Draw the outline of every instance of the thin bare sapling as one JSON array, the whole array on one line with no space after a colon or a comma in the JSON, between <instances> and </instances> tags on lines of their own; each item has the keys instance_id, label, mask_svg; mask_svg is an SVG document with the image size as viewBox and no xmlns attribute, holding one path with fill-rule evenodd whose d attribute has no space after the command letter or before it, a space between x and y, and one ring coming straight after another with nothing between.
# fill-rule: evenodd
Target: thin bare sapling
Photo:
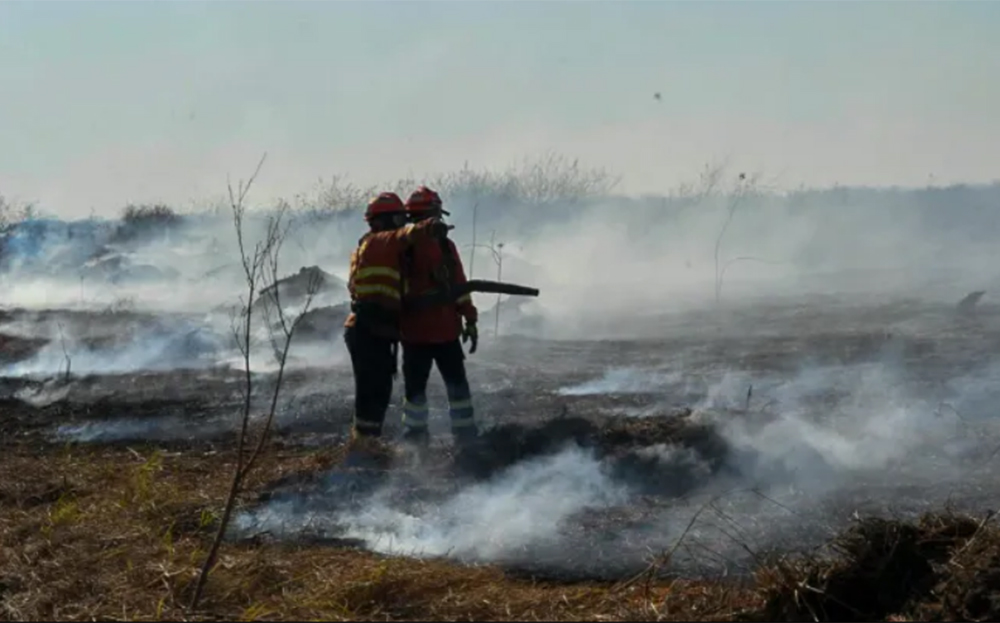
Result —
<instances>
[{"instance_id":1,"label":"thin bare sapling","mask_svg":"<svg viewBox=\"0 0 1000 623\"><path fill-rule=\"evenodd\" d=\"M281 336L276 335L276 329L269 324L269 335L273 348L282 336L285 342L274 350L279 368L268 410L255 442L251 443L249 432L252 410L253 380L251 365L253 303L257 294L272 285L277 297L277 273L280 250L290 227L288 220L289 207L283 201L268 219L263 239L256 243L251 252L247 247L244 230L246 212L245 199L266 158L266 153L246 183L240 182L236 191L228 184L229 197L247 292L247 300L240 299L239 314L234 313L232 327L234 339L243 359L244 369L244 391L235 467L232 480L216 535L202 566L188 608L195 610L201 599L209 575L214 566L242 486L266 443L275 415L283 378L283 373L294 331L311 303L318 284L310 281L305 305L299 314L291 319L281 307L279 298L264 297L265 316L276 314ZM272 304L277 311L270 310Z\"/></svg>"},{"instance_id":2,"label":"thin bare sapling","mask_svg":"<svg viewBox=\"0 0 1000 623\"><path fill-rule=\"evenodd\" d=\"M497 268L497 282L502 279L503 250L504 246L503 242L497 243L495 240L495 230L491 232L490 244L476 243L474 235L473 243L465 246L470 249L470 258L474 258L476 249L482 248L487 250L491 255ZM494 338L498 337L501 300L501 294L497 294L495 309L495 317ZM469 280L473 278L472 263L470 259L470 270L468 276Z\"/></svg>"},{"instance_id":3,"label":"thin bare sapling","mask_svg":"<svg viewBox=\"0 0 1000 623\"><path fill-rule=\"evenodd\" d=\"M733 219L738 208L743 204L747 197L757 192L758 176L748 176L744 173L740 173L737 180L736 186L730 196L727 208L727 215L717 236L714 249L715 275L714 292L716 305L720 305L724 278L727 271L734 264L747 261L776 265L783 263L770 261L752 256L739 256L728 260L722 263L721 256L723 239Z\"/></svg>"}]
</instances>

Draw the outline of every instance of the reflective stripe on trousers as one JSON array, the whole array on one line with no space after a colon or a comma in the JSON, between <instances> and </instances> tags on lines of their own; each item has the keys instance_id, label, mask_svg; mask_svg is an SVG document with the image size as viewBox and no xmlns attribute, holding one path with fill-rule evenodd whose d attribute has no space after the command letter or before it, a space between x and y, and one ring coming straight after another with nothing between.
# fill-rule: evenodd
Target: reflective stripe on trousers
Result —
<instances>
[{"instance_id":1,"label":"reflective stripe on trousers","mask_svg":"<svg viewBox=\"0 0 1000 623\"><path fill-rule=\"evenodd\" d=\"M404 426L410 429L426 429L428 425L429 408L426 397L420 396L410 400L404 398L403 409L403 416L402 421Z\"/></svg>"},{"instance_id":2,"label":"reflective stripe on trousers","mask_svg":"<svg viewBox=\"0 0 1000 623\"><path fill-rule=\"evenodd\" d=\"M411 401L404 399L403 412L403 425L409 429L426 429L428 425L429 407L425 398L418 398ZM452 430L475 427L474 411L471 399L449 400L449 412Z\"/></svg>"},{"instance_id":3,"label":"reflective stripe on trousers","mask_svg":"<svg viewBox=\"0 0 1000 623\"><path fill-rule=\"evenodd\" d=\"M353 423L353 428L358 435L367 436L380 436L382 431L382 423L380 422L360 419L355 415Z\"/></svg>"},{"instance_id":4,"label":"reflective stripe on trousers","mask_svg":"<svg viewBox=\"0 0 1000 623\"><path fill-rule=\"evenodd\" d=\"M469 428L475 426L474 411L471 398L471 393L467 383L460 386L448 386L447 388L449 403L449 412L452 430Z\"/></svg>"}]
</instances>

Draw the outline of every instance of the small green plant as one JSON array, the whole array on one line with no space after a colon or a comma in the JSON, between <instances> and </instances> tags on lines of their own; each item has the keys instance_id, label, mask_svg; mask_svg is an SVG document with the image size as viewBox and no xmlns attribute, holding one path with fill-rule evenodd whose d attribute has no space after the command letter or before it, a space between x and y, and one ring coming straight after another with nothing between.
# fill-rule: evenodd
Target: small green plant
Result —
<instances>
[{"instance_id":1,"label":"small green plant","mask_svg":"<svg viewBox=\"0 0 1000 623\"><path fill-rule=\"evenodd\" d=\"M200 514L199 523L199 529L206 529L216 524L218 520L218 515L209 509L203 509Z\"/></svg>"},{"instance_id":2,"label":"small green plant","mask_svg":"<svg viewBox=\"0 0 1000 623\"><path fill-rule=\"evenodd\" d=\"M266 604L262 603L256 603L245 609L241 618L246 621L255 621L269 616L274 613L273 611L268 608Z\"/></svg>"},{"instance_id":3,"label":"small green plant","mask_svg":"<svg viewBox=\"0 0 1000 623\"><path fill-rule=\"evenodd\" d=\"M41 527L40 531L44 538L49 539L57 526L69 525L78 521L81 515L79 507L72 493L64 493L57 499L49 513L48 522Z\"/></svg>"},{"instance_id":4,"label":"small green plant","mask_svg":"<svg viewBox=\"0 0 1000 623\"><path fill-rule=\"evenodd\" d=\"M130 483L130 503L137 504L143 506L147 505L152 499L154 490L156 473L162 469L163 459L162 452L157 450L135 470Z\"/></svg>"},{"instance_id":5,"label":"small green plant","mask_svg":"<svg viewBox=\"0 0 1000 623\"><path fill-rule=\"evenodd\" d=\"M73 523L79 518L80 514L79 508L77 503L71 496L63 495L57 501L50 516L51 523L54 525L60 525Z\"/></svg>"},{"instance_id":6,"label":"small green plant","mask_svg":"<svg viewBox=\"0 0 1000 623\"><path fill-rule=\"evenodd\" d=\"M162 536L161 543L164 549L170 556L174 556L174 537L173 532L175 524L171 523Z\"/></svg>"}]
</instances>

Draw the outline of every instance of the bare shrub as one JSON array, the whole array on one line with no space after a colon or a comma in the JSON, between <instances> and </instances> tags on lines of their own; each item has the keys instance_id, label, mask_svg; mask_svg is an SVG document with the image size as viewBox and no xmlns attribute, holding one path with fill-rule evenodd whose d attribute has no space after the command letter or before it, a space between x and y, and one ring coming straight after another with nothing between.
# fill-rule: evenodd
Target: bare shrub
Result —
<instances>
[{"instance_id":1,"label":"bare shrub","mask_svg":"<svg viewBox=\"0 0 1000 623\"><path fill-rule=\"evenodd\" d=\"M382 184L363 186L352 183L343 176L337 174L328 180L320 180L318 191L297 196L295 200L309 219L328 220L343 214L363 210L370 198L381 191L392 191L404 198L421 183L430 186L446 197L469 199L487 199L501 203L529 205L544 205L562 202L572 202L606 195L612 192L621 180L606 169L584 167L579 160L549 152L536 159L526 159L499 171L471 168L467 161L460 170L444 174L428 174L419 179L404 178Z\"/></svg>"},{"instance_id":2,"label":"bare shrub","mask_svg":"<svg viewBox=\"0 0 1000 623\"><path fill-rule=\"evenodd\" d=\"M13 226L21 222L37 218L38 214L34 204L15 201L6 198L4 195L0 194L0 232L4 232L8 230Z\"/></svg>"},{"instance_id":3,"label":"bare shrub","mask_svg":"<svg viewBox=\"0 0 1000 623\"><path fill-rule=\"evenodd\" d=\"M38 214L34 204L15 201L7 199L4 195L0 194L0 235L4 235L9 233L19 224L23 222L32 220L38 217ZM0 238L0 261L4 258L7 250L6 243L6 238Z\"/></svg>"},{"instance_id":4,"label":"bare shrub","mask_svg":"<svg viewBox=\"0 0 1000 623\"><path fill-rule=\"evenodd\" d=\"M444 194L455 196L484 197L503 202L538 205L578 201L610 194L621 180L604 168L585 168L575 159L549 152L536 159L526 159L501 171L479 170L470 169L467 162L462 169L452 173L431 178L431 183Z\"/></svg>"},{"instance_id":5,"label":"bare shrub","mask_svg":"<svg viewBox=\"0 0 1000 623\"><path fill-rule=\"evenodd\" d=\"M114 300L101 310L100 314L111 316L120 316L132 314L136 311L137 305L134 297L130 296L116 297Z\"/></svg>"},{"instance_id":6,"label":"bare shrub","mask_svg":"<svg viewBox=\"0 0 1000 623\"><path fill-rule=\"evenodd\" d=\"M121 219L124 224L134 227L138 227L158 225L168 225L175 224L181 221L181 216L168 206L161 204L140 204L142 205L129 204L122 211Z\"/></svg>"},{"instance_id":7,"label":"bare shrub","mask_svg":"<svg viewBox=\"0 0 1000 623\"><path fill-rule=\"evenodd\" d=\"M245 198L266 159L264 155L247 183L239 182L237 192L228 184L229 195L235 231L247 288L247 298L241 301L240 313L233 316L233 335L244 360L244 400L237 446L236 462L229 491L216 535L202 566L189 606L192 610L197 608L209 575L215 563L242 485L265 446L274 420L292 338L299 322L310 306L315 289L309 290L304 306L297 316L289 318L282 309L277 287L273 299L265 298L265 316L270 317L276 313L282 335L270 334L274 356L279 366L268 411L260 428L255 442L251 443L249 432L252 412L253 378L251 371L252 325L255 294L277 282L280 249L290 229L288 218L289 205L283 201L268 218L264 237L249 252L247 248L244 231Z\"/></svg>"},{"instance_id":8,"label":"bare shrub","mask_svg":"<svg viewBox=\"0 0 1000 623\"><path fill-rule=\"evenodd\" d=\"M722 291L726 272L735 264L743 262L753 262L771 265L779 265L785 262L774 261L753 256L740 256L724 259L722 255L722 245L723 239L736 213L737 209L750 200L761 195L762 191L759 185L760 175L749 176L744 173L740 173L734 186L727 198L726 216L715 241L714 252L715 271L714 286L715 301L717 305L721 302ZM713 189L717 185L717 179L713 186Z\"/></svg>"},{"instance_id":9,"label":"bare shrub","mask_svg":"<svg viewBox=\"0 0 1000 623\"><path fill-rule=\"evenodd\" d=\"M183 223L183 217L175 212L171 207L161 204L129 204L122 210L120 222L112 237L112 241L123 242L137 238L160 234Z\"/></svg>"}]
</instances>

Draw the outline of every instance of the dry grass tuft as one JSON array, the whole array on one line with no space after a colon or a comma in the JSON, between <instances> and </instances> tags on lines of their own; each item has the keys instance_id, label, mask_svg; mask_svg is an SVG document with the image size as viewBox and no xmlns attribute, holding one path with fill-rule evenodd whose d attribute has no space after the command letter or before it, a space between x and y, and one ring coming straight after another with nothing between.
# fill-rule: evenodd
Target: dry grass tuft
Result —
<instances>
[{"instance_id":1,"label":"dry grass tuft","mask_svg":"<svg viewBox=\"0 0 1000 623\"><path fill-rule=\"evenodd\" d=\"M927 620L974 620L983 616L996 620L1000 610L983 590L976 593L977 582L986 579L990 560L1000 555L1000 533L988 525L992 515L980 520L962 514L926 514L915 522L873 518L862 519L831 542L832 558L800 557L760 571L760 585L766 601L756 620L815 621ZM1000 583L994 583L994 588L1000 591ZM970 599L975 612L970 611Z\"/></svg>"}]
</instances>

